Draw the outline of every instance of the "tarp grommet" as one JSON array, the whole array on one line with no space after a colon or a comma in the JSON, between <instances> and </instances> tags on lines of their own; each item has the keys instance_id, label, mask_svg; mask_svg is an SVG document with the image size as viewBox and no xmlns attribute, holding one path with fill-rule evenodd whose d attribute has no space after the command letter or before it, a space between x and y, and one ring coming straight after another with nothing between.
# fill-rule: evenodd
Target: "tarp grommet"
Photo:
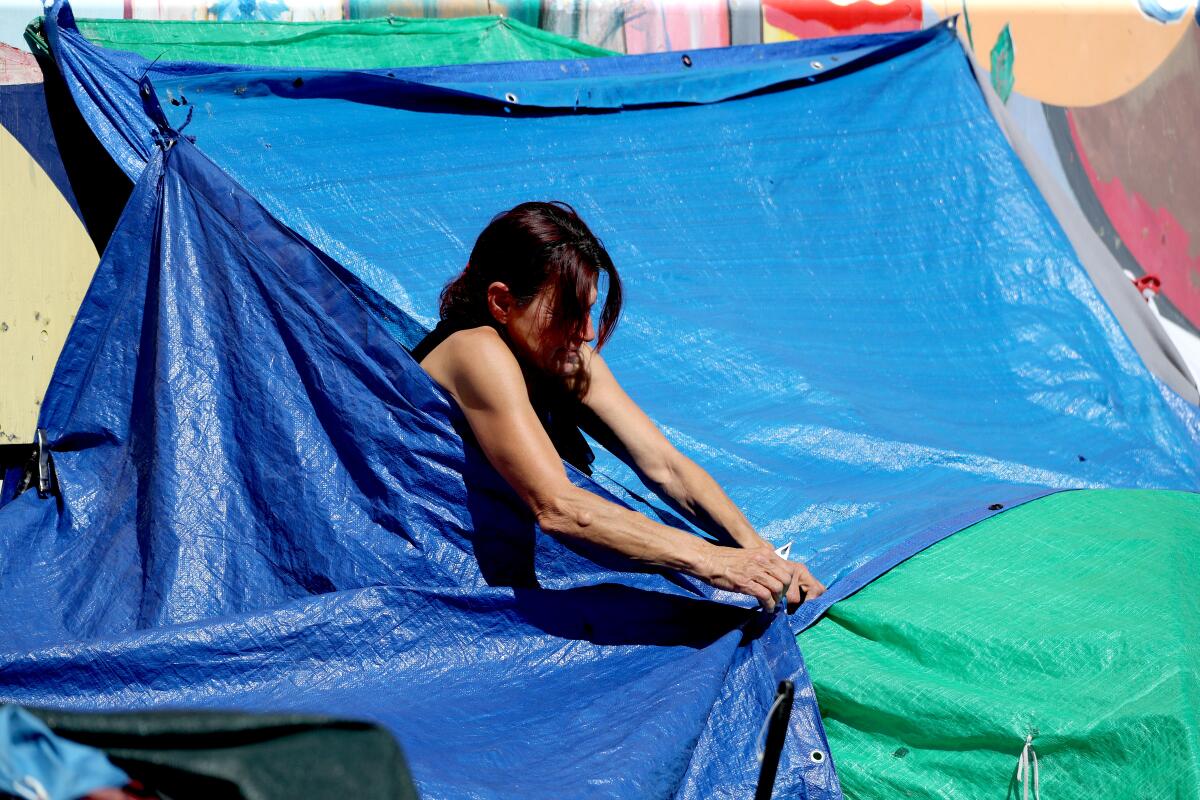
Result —
<instances>
[{"instance_id":1,"label":"tarp grommet","mask_svg":"<svg viewBox=\"0 0 1200 800\"><path fill-rule=\"evenodd\" d=\"M681 61L684 67L690 68L693 63L691 57L687 54L683 54L681 57Z\"/></svg>"},{"instance_id":2,"label":"tarp grommet","mask_svg":"<svg viewBox=\"0 0 1200 800\"><path fill-rule=\"evenodd\" d=\"M825 757L823 752L819 750L814 749L809 755L810 761L817 764L822 763Z\"/></svg>"},{"instance_id":3,"label":"tarp grommet","mask_svg":"<svg viewBox=\"0 0 1200 800\"><path fill-rule=\"evenodd\" d=\"M825 66L819 61L815 60L810 63L810 67L815 70L822 70Z\"/></svg>"},{"instance_id":4,"label":"tarp grommet","mask_svg":"<svg viewBox=\"0 0 1200 800\"><path fill-rule=\"evenodd\" d=\"M517 95L511 92L507 92L504 96L506 102L511 104L515 104L519 103Z\"/></svg>"},{"instance_id":5,"label":"tarp grommet","mask_svg":"<svg viewBox=\"0 0 1200 800\"><path fill-rule=\"evenodd\" d=\"M1002 510L1004 507L1004 505L1000 503L995 503L988 506L988 510L995 511Z\"/></svg>"}]
</instances>

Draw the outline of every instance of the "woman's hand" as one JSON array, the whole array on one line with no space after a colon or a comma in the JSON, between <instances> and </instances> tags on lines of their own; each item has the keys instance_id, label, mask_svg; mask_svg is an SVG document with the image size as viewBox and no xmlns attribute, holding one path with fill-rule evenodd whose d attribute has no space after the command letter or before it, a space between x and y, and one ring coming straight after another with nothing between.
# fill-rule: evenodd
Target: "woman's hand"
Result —
<instances>
[{"instance_id":1,"label":"woman's hand","mask_svg":"<svg viewBox=\"0 0 1200 800\"><path fill-rule=\"evenodd\" d=\"M773 611L779 596L786 594L789 613L795 610L803 601L820 596L826 588L815 579L803 564L786 560L780 557L768 546L749 549L732 547L710 546L696 571L696 576L715 587L752 596L767 610Z\"/></svg>"},{"instance_id":2,"label":"woman's hand","mask_svg":"<svg viewBox=\"0 0 1200 800\"><path fill-rule=\"evenodd\" d=\"M785 561L793 570L793 582L789 588L788 597L788 613L794 612L799 605L807 601L816 599L825 593L826 587L819 580L815 578L804 564L800 562Z\"/></svg>"}]
</instances>

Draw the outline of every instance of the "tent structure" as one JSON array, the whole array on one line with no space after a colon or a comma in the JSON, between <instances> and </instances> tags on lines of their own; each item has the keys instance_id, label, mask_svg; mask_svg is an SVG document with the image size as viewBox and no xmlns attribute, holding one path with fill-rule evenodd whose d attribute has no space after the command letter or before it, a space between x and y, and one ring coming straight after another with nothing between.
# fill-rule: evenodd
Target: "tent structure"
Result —
<instances>
[{"instance_id":1,"label":"tent structure","mask_svg":"<svg viewBox=\"0 0 1200 800\"><path fill-rule=\"evenodd\" d=\"M753 773L753 737L779 677L792 677L802 690L782 768L780 794L839 795L801 659L781 618L767 621L675 576L645 575L541 536L461 432L461 420L403 351L432 320L433 297L491 213L533 196L570 200L605 238L630 288L628 314L607 356L637 401L728 489L762 532L806 560L831 591L792 619L795 631L920 549L1009 507L1065 488L1136 487L1193 491L1200 485L1197 410L1151 374L1090 280L1072 240L999 128L951 30L615 59L359 71L256 68L149 60L89 44L60 4L47 22L51 51L84 117L137 188L117 228L48 393L40 424L49 432L62 499L23 494L0 509L12 552L36 553L3 575L6 617L26 620L4 653L0 691L9 699L93 708L230 705L362 713L390 725L407 749L420 790L430 796L553 796L568 784L609 796L742 796ZM592 489L659 515L621 464L605 455Z\"/></svg>"}]
</instances>

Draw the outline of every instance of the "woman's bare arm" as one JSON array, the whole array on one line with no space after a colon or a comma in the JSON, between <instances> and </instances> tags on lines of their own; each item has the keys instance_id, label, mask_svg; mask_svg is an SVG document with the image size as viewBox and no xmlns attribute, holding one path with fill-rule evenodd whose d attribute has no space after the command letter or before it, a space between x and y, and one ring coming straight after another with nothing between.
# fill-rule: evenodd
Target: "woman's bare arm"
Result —
<instances>
[{"instance_id":1,"label":"woman's bare arm","mask_svg":"<svg viewBox=\"0 0 1200 800\"><path fill-rule=\"evenodd\" d=\"M703 468L677 450L620 386L601 355L586 347L583 353L589 378L585 404L619 441L631 465L640 476L692 522L702 529L717 534L722 533L745 548L773 550L772 546L760 537L741 511ZM797 583L807 599L815 598L825 591L825 587L811 575L804 565L794 562L798 574ZM798 596L788 600L799 602Z\"/></svg>"},{"instance_id":2,"label":"woman's bare arm","mask_svg":"<svg viewBox=\"0 0 1200 800\"><path fill-rule=\"evenodd\" d=\"M785 590L800 601L793 566L769 550L720 547L685 532L661 524L573 485L567 478L562 462L531 406L525 381L515 357L496 332L486 327L454 334L425 359L421 366L457 400L488 459L528 505L544 532L586 540L646 564L688 573L716 587L751 595L769 609Z\"/></svg>"}]
</instances>

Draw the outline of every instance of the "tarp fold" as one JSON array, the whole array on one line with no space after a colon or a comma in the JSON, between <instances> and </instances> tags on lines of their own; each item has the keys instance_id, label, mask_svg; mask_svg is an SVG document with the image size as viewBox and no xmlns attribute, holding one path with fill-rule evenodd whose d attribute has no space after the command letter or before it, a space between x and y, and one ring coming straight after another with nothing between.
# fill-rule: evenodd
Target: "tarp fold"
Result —
<instances>
[{"instance_id":1,"label":"tarp fold","mask_svg":"<svg viewBox=\"0 0 1200 800\"><path fill-rule=\"evenodd\" d=\"M839 796L831 763L812 764L807 753L826 744L800 656L784 619L714 601L705 587L549 539L468 437L460 413L320 253L285 228L184 139L167 129L134 190L77 318L47 394L41 421L52 441L61 497L44 500L27 491L0 509L7 553L0 579L0 614L7 623L0 658L0 696L25 704L86 710L171 706L320 712L380 721L402 741L423 797L744 797L757 779L754 738L782 677L801 685L780 783L792 795ZM586 477L573 472L574 480L606 495Z\"/></svg>"}]
</instances>

